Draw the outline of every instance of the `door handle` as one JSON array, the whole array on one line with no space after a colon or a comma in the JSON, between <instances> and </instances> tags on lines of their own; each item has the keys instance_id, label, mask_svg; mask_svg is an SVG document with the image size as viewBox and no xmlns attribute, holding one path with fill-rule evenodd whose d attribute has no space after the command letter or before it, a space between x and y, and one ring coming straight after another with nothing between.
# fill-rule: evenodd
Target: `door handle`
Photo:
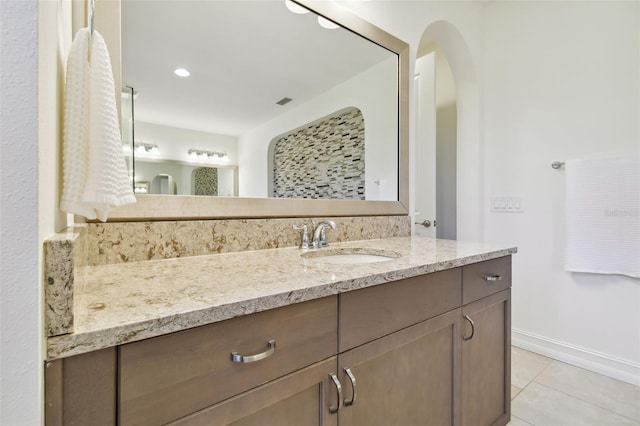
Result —
<instances>
[{"instance_id":1,"label":"door handle","mask_svg":"<svg viewBox=\"0 0 640 426\"><path fill-rule=\"evenodd\" d=\"M344 401L344 405L345 407L354 405L356 401L357 394L356 387L356 380L354 375L348 366L347 368L344 368L344 371L351 383L352 391L352 396L350 400L345 399Z\"/></svg>"},{"instance_id":2,"label":"door handle","mask_svg":"<svg viewBox=\"0 0 640 426\"><path fill-rule=\"evenodd\" d=\"M475 331L475 324L473 320L467 315L464 315L464 319L467 320L470 324L472 328L471 330L471 334L468 336L463 336L463 340L467 341L472 339L474 337Z\"/></svg>"},{"instance_id":3,"label":"door handle","mask_svg":"<svg viewBox=\"0 0 640 426\"><path fill-rule=\"evenodd\" d=\"M264 359L272 355L275 351L276 344L275 339L268 341L267 345L267 349L263 352L253 355L241 355L237 352L231 352L231 358L232 362L237 363L249 363L259 361Z\"/></svg>"},{"instance_id":4,"label":"door handle","mask_svg":"<svg viewBox=\"0 0 640 426\"><path fill-rule=\"evenodd\" d=\"M337 392L337 402L338 400L337 406L331 406L329 407L329 411L332 415L333 414L337 413L340 409L342 405L342 397L343 399L342 391L342 387L337 377L334 373L330 373L329 376L331 380L336 388Z\"/></svg>"},{"instance_id":5,"label":"door handle","mask_svg":"<svg viewBox=\"0 0 640 426\"><path fill-rule=\"evenodd\" d=\"M502 279L501 275L497 274L488 274L484 276L484 280L490 282L499 281Z\"/></svg>"},{"instance_id":6,"label":"door handle","mask_svg":"<svg viewBox=\"0 0 640 426\"><path fill-rule=\"evenodd\" d=\"M429 228L431 225L431 221L429 220L425 220L421 222L415 222L415 224L421 225L425 227L425 228Z\"/></svg>"}]
</instances>

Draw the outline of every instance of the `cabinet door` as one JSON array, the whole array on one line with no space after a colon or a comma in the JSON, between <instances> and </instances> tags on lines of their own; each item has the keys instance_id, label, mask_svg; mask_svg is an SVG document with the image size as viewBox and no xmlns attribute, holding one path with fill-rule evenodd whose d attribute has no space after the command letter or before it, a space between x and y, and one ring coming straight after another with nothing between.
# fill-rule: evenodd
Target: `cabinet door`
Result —
<instances>
[{"instance_id":1,"label":"cabinet door","mask_svg":"<svg viewBox=\"0 0 640 426\"><path fill-rule=\"evenodd\" d=\"M336 371L337 360L335 356L263 385L169 424L183 426L206 425L261 426L268 425L337 426L337 415L329 413L329 407L337 405L338 391L330 377Z\"/></svg>"},{"instance_id":2,"label":"cabinet door","mask_svg":"<svg viewBox=\"0 0 640 426\"><path fill-rule=\"evenodd\" d=\"M463 313L465 322L462 349L462 424L472 426L499 425L508 424L510 416L510 288L463 307Z\"/></svg>"},{"instance_id":3,"label":"cabinet door","mask_svg":"<svg viewBox=\"0 0 640 426\"><path fill-rule=\"evenodd\" d=\"M45 366L45 425L50 426L64 426L80 425L111 426L116 424L117 377L116 373L117 356L115 347L47 362Z\"/></svg>"},{"instance_id":4,"label":"cabinet door","mask_svg":"<svg viewBox=\"0 0 640 426\"><path fill-rule=\"evenodd\" d=\"M345 403L339 413L340 425L382 425L459 425L458 413L460 356L459 352L461 317L461 309L449 312L399 331L356 348L339 355L339 368ZM345 370L351 372L355 380L355 387Z\"/></svg>"}]
</instances>

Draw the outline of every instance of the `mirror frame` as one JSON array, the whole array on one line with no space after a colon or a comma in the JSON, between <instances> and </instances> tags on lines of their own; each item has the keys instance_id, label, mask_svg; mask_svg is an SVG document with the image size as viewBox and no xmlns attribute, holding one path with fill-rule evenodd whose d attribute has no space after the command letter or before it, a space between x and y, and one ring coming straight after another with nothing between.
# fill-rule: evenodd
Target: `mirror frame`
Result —
<instances>
[{"instance_id":1,"label":"mirror frame","mask_svg":"<svg viewBox=\"0 0 640 426\"><path fill-rule=\"evenodd\" d=\"M116 208L110 213L109 221L140 221L251 218L311 217L326 216L376 216L409 215L409 44L388 33L333 2L306 0L294 0L308 9L331 20L381 46L397 54L399 58L398 77L399 75L398 120L398 201L360 200L224 197L142 195L136 195L137 203ZM113 10L102 15L96 7L95 26L102 33L110 47L116 82L121 81L120 20L120 0L111 2L96 2L96 5L111 3ZM115 40L108 40L106 33Z\"/></svg>"}]
</instances>

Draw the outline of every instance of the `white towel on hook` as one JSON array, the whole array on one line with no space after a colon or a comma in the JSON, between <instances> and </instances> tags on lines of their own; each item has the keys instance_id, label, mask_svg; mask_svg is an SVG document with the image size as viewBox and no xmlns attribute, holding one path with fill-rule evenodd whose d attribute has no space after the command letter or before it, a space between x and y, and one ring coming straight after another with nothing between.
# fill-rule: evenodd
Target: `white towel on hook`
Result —
<instances>
[{"instance_id":1,"label":"white towel on hook","mask_svg":"<svg viewBox=\"0 0 640 426\"><path fill-rule=\"evenodd\" d=\"M65 93L63 159L63 190L60 207L64 211L84 216L88 219L98 219L106 222L110 210L115 207L136 202L129 180L123 152L116 105L114 80L107 47L101 35L96 30L91 37L89 28L82 28L76 35L68 57Z\"/></svg>"},{"instance_id":2,"label":"white towel on hook","mask_svg":"<svg viewBox=\"0 0 640 426\"><path fill-rule=\"evenodd\" d=\"M566 162L566 203L567 237L565 267L567 271L607 274L618 274L640 278L640 157L636 156L595 160L574 160Z\"/></svg>"}]
</instances>

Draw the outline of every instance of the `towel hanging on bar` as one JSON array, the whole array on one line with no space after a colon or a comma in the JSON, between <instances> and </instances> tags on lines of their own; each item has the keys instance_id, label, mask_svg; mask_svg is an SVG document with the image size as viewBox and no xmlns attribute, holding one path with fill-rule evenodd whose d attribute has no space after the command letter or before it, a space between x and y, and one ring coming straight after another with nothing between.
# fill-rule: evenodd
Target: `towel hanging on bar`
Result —
<instances>
[{"instance_id":1,"label":"towel hanging on bar","mask_svg":"<svg viewBox=\"0 0 640 426\"><path fill-rule=\"evenodd\" d=\"M605 274L618 274L640 278L640 157L636 156L595 160L576 160L566 161L566 220L567 232L565 269L569 271Z\"/></svg>"}]
</instances>

